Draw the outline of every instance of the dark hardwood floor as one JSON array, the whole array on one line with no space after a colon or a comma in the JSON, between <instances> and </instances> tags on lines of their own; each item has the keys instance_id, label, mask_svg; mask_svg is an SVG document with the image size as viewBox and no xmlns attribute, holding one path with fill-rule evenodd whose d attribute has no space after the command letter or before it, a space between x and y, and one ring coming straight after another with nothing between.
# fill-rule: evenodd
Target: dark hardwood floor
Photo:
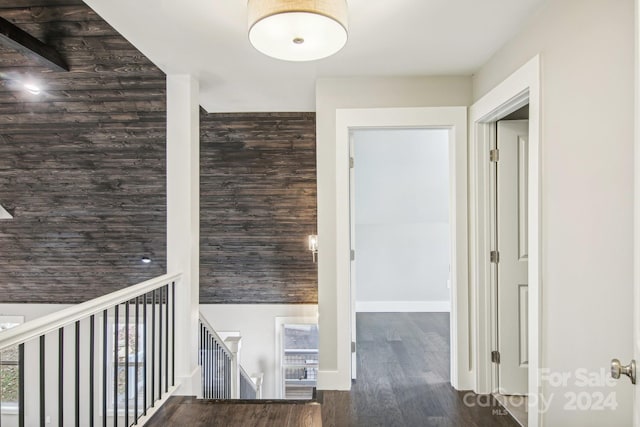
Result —
<instances>
[{"instance_id":1,"label":"dark hardwood floor","mask_svg":"<svg viewBox=\"0 0 640 427\"><path fill-rule=\"evenodd\" d=\"M350 392L321 392L318 397L322 405L323 427L364 426L390 426L516 427L520 425L490 396L477 396L470 392L459 392L452 388L449 382L449 315L445 313L358 313L357 318L358 374Z\"/></svg>"},{"instance_id":2,"label":"dark hardwood floor","mask_svg":"<svg viewBox=\"0 0 640 427\"><path fill-rule=\"evenodd\" d=\"M150 427L276 427L318 427L322 426L320 405L314 402L270 401L263 400L249 401L230 401L200 400L190 397L176 397L171 398L152 418L145 426Z\"/></svg>"},{"instance_id":3,"label":"dark hardwood floor","mask_svg":"<svg viewBox=\"0 0 640 427\"><path fill-rule=\"evenodd\" d=\"M331 391L317 392L320 405L308 402L268 401L243 402L239 401L206 401L174 396L153 418L147 427L205 426L250 427L258 426L291 427L366 427L519 427L517 423L491 396L477 396L470 392L457 392L449 384L449 315L444 313L361 313L357 315L358 337L358 378L349 392Z\"/></svg>"}]
</instances>

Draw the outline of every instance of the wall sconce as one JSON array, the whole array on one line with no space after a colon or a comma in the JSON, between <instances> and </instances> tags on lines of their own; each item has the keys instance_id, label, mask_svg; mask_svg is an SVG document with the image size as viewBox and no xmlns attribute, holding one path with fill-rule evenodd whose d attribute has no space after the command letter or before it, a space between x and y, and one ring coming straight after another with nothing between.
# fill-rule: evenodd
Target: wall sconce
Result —
<instances>
[{"instance_id":1,"label":"wall sconce","mask_svg":"<svg viewBox=\"0 0 640 427\"><path fill-rule=\"evenodd\" d=\"M308 249L312 252L313 262L316 263L317 261L316 257L318 253L318 236L316 235L309 235L308 238L308 245L309 245Z\"/></svg>"}]
</instances>

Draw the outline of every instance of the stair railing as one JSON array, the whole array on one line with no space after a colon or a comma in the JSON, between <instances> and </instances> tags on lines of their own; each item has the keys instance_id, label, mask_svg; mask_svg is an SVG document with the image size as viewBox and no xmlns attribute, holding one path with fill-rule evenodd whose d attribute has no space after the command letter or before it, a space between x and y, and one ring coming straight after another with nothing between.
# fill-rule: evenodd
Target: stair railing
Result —
<instances>
[{"instance_id":1,"label":"stair railing","mask_svg":"<svg viewBox=\"0 0 640 427\"><path fill-rule=\"evenodd\" d=\"M240 365L239 356L241 338L233 336L223 340L201 314L200 318L199 343L199 362L202 374L202 397L206 399L255 399L260 398L257 385ZM248 390L253 388L253 393Z\"/></svg>"},{"instance_id":2,"label":"stair railing","mask_svg":"<svg viewBox=\"0 0 640 427\"><path fill-rule=\"evenodd\" d=\"M175 390L175 296L181 277L178 273L162 276L28 322L0 333L0 352L17 351L18 426L46 425L121 426L142 425Z\"/></svg>"},{"instance_id":3,"label":"stair railing","mask_svg":"<svg viewBox=\"0 0 640 427\"><path fill-rule=\"evenodd\" d=\"M242 367L240 367L240 399L247 399L251 400L261 398L258 394L258 389L257 385L254 381Z\"/></svg>"}]
</instances>

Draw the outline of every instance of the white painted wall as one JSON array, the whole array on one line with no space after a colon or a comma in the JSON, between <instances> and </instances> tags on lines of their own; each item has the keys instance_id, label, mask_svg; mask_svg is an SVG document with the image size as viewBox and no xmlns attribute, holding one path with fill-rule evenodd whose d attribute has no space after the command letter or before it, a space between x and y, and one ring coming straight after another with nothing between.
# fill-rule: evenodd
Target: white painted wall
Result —
<instances>
[{"instance_id":1,"label":"white painted wall","mask_svg":"<svg viewBox=\"0 0 640 427\"><path fill-rule=\"evenodd\" d=\"M249 375L264 373L263 392L263 398L276 398L275 370L276 366L276 317L306 317L317 318L317 305L253 304L200 304L200 312L216 331L239 331L242 338L242 346L240 355L241 363Z\"/></svg>"},{"instance_id":2,"label":"white painted wall","mask_svg":"<svg viewBox=\"0 0 640 427\"><path fill-rule=\"evenodd\" d=\"M521 33L506 45L473 77L474 100L478 99L537 53L541 53L541 175L542 271L541 368L549 370L542 378L544 398L552 402L542 415L543 424L550 426L627 426L632 424L632 386L629 381L618 381L612 386L601 385L579 386L575 369L585 369L603 383L608 376L608 365L613 356L627 363L633 356L632 334L633 252L634 9L633 0L564 0L546 2L522 29ZM595 392L608 396L613 391L618 409L596 411L566 409L570 397L582 393L585 399L592 399ZM569 375L566 383L549 381L549 372L555 375Z\"/></svg>"},{"instance_id":3,"label":"white painted wall","mask_svg":"<svg viewBox=\"0 0 640 427\"><path fill-rule=\"evenodd\" d=\"M356 311L448 311L450 298L449 279L449 206L448 129L361 129L353 132L355 162L355 195Z\"/></svg>"},{"instance_id":4,"label":"white painted wall","mask_svg":"<svg viewBox=\"0 0 640 427\"><path fill-rule=\"evenodd\" d=\"M24 321L27 322L38 318L72 306L68 304L0 304L0 316L24 316Z\"/></svg>"}]
</instances>

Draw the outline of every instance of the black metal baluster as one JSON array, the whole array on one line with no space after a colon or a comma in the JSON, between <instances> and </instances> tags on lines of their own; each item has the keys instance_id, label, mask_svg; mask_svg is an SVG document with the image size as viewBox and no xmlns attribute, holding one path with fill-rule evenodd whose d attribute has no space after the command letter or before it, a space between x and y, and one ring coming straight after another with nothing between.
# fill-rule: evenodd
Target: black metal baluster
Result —
<instances>
[{"instance_id":1,"label":"black metal baluster","mask_svg":"<svg viewBox=\"0 0 640 427\"><path fill-rule=\"evenodd\" d=\"M113 384L113 423L114 427L117 427L118 423L118 361L119 339L119 333L118 329L119 325L119 307L117 304L114 308L114 361Z\"/></svg>"},{"instance_id":2,"label":"black metal baluster","mask_svg":"<svg viewBox=\"0 0 640 427\"><path fill-rule=\"evenodd\" d=\"M207 329L206 331L207 341L207 345L209 356L209 379L208 383L210 388L210 398L216 398L215 377L215 353L212 338Z\"/></svg>"},{"instance_id":3,"label":"black metal baluster","mask_svg":"<svg viewBox=\"0 0 640 427\"><path fill-rule=\"evenodd\" d=\"M150 395L151 399L151 407L155 406L154 405L155 393L155 310L156 292L154 289L152 292L152 299L151 314L152 318L151 343L151 391Z\"/></svg>"},{"instance_id":4,"label":"black metal baluster","mask_svg":"<svg viewBox=\"0 0 640 427\"><path fill-rule=\"evenodd\" d=\"M143 366L143 415L146 415L148 406L147 401L147 382L148 378L147 367L148 354L147 341L147 335L148 331L147 326L147 315L148 317L147 308L148 304L147 300L148 296L147 292L143 297L143 345L144 353Z\"/></svg>"},{"instance_id":5,"label":"black metal baluster","mask_svg":"<svg viewBox=\"0 0 640 427\"><path fill-rule=\"evenodd\" d=\"M224 358L225 366L225 380L226 384L225 391L225 398L228 399L231 397L230 391L231 385L229 371L229 359L227 354L226 353Z\"/></svg>"},{"instance_id":6,"label":"black metal baluster","mask_svg":"<svg viewBox=\"0 0 640 427\"><path fill-rule=\"evenodd\" d=\"M75 328L75 426L78 427L80 426L80 321L76 321Z\"/></svg>"},{"instance_id":7,"label":"black metal baluster","mask_svg":"<svg viewBox=\"0 0 640 427\"><path fill-rule=\"evenodd\" d=\"M212 398L214 395L214 390L212 386L212 376L213 356L211 346L210 338L205 326L205 345L207 350L206 354L207 358L207 385L209 392L209 398Z\"/></svg>"},{"instance_id":8,"label":"black metal baluster","mask_svg":"<svg viewBox=\"0 0 640 427\"><path fill-rule=\"evenodd\" d=\"M217 389L216 384L217 376L216 367L217 363L216 361L217 357L215 347L215 342L209 332L207 332L208 336L209 344L209 348L212 349L211 354L211 360L210 373L211 377L210 381L212 388L212 393L214 398L217 398Z\"/></svg>"},{"instance_id":9,"label":"black metal baluster","mask_svg":"<svg viewBox=\"0 0 640 427\"><path fill-rule=\"evenodd\" d=\"M223 379L224 383L223 393L224 393L223 397L224 399L228 398L228 394L227 390L229 386L228 382L227 367L227 358L223 348L222 353L223 370L224 380Z\"/></svg>"},{"instance_id":10,"label":"black metal baluster","mask_svg":"<svg viewBox=\"0 0 640 427\"><path fill-rule=\"evenodd\" d=\"M25 402L25 362L24 347L24 343L18 345L19 381L19 385L18 396L19 406L18 419L19 427L25 427L25 412L24 408Z\"/></svg>"},{"instance_id":11,"label":"black metal baluster","mask_svg":"<svg viewBox=\"0 0 640 427\"><path fill-rule=\"evenodd\" d=\"M204 339L206 351L205 355L206 357L207 368L206 372L207 374L207 378L208 398L212 398L213 394L212 381L212 355L209 336L205 326L204 333Z\"/></svg>"},{"instance_id":12,"label":"black metal baluster","mask_svg":"<svg viewBox=\"0 0 640 427\"><path fill-rule=\"evenodd\" d=\"M102 401L102 421L103 427L107 427L107 374L108 362L107 364L108 356L108 311L104 309L103 314L103 353L102 364L103 368Z\"/></svg>"},{"instance_id":13,"label":"black metal baluster","mask_svg":"<svg viewBox=\"0 0 640 427\"><path fill-rule=\"evenodd\" d=\"M219 390L218 381L219 376L218 373L218 366L219 362L218 345L215 339L212 335L210 339L212 344L215 348L214 359L214 364L212 372L214 376L215 391L216 397L216 398L220 398L220 394Z\"/></svg>"},{"instance_id":14,"label":"black metal baluster","mask_svg":"<svg viewBox=\"0 0 640 427\"><path fill-rule=\"evenodd\" d=\"M202 323L199 323L199 354L198 352L199 360L199 364L201 367L202 389L203 398L207 399L206 392L206 371L204 355L205 355L204 351L203 338L203 328Z\"/></svg>"},{"instance_id":15,"label":"black metal baluster","mask_svg":"<svg viewBox=\"0 0 640 427\"><path fill-rule=\"evenodd\" d=\"M175 386L175 337L176 333L175 328L176 321L175 310L175 282L172 282L172 299L171 297L172 305L172 386Z\"/></svg>"},{"instance_id":16,"label":"black metal baluster","mask_svg":"<svg viewBox=\"0 0 640 427\"><path fill-rule=\"evenodd\" d=\"M94 363L95 355L95 316L91 314L90 319L90 325L89 348L89 426L94 427L94 377L95 361Z\"/></svg>"},{"instance_id":17,"label":"black metal baluster","mask_svg":"<svg viewBox=\"0 0 640 427\"><path fill-rule=\"evenodd\" d=\"M212 372L214 376L214 379L213 379L215 386L214 385L215 397L216 399L220 398L219 388L218 381L219 377L218 370L218 365L219 355L218 353L219 351L217 342L214 340L212 340L212 346L215 348L214 357L213 371Z\"/></svg>"},{"instance_id":18,"label":"black metal baluster","mask_svg":"<svg viewBox=\"0 0 640 427\"><path fill-rule=\"evenodd\" d=\"M201 368L201 383L203 387L202 389L203 393L202 392L203 398L206 398L205 394L204 383L205 385L204 378L204 367L202 359L202 325L203 324L199 323L198 338L199 342L198 353L198 363Z\"/></svg>"},{"instance_id":19,"label":"black metal baluster","mask_svg":"<svg viewBox=\"0 0 640 427\"><path fill-rule=\"evenodd\" d=\"M169 369L170 361L169 357L170 341L170 332L169 325L170 327L169 292L169 285L167 284L163 286L164 292L164 300L165 304L164 308L165 312L164 318L165 322L165 326L164 330L165 334L164 358L165 362L164 371L165 385L164 390L166 394L168 392L169 378Z\"/></svg>"},{"instance_id":20,"label":"black metal baluster","mask_svg":"<svg viewBox=\"0 0 640 427\"><path fill-rule=\"evenodd\" d=\"M130 312L129 301L126 301L125 304L125 400L124 398L125 406L125 426L128 427L129 425L129 362L129 316Z\"/></svg>"},{"instance_id":21,"label":"black metal baluster","mask_svg":"<svg viewBox=\"0 0 640 427\"><path fill-rule=\"evenodd\" d=\"M218 371L218 362L219 356L218 352L219 352L217 341L213 340L212 345L215 349L214 354L214 358L213 373L214 377L213 381L214 383L215 397L216 399L220 398L219 387L218 382L219 378Z\"/></svg>"},{"instance_id":22,"label":"black metal baluster","mask_svg":"<svg viewBox=\"0 0 640 427\"><path fill-rule=\"evenodd\" d=\"M208 345L210 357L210 368L209 370L210 374L209 385L211 389L211 398L215 399L217 396L216 377L215 366L216 350L215 345L208 336Z\"/></svg>"},{"instance_id":23,"label":"black metal baluster","mask_svg":"<svg viewBox=\"0 0 640 427\"><path fill-rule=\"evenodd\" d=\"M40 347L39 373L40 377L39 379L40 393L40 399L39 403L40 407L40 426L45 427L45 336L41 334L39 343Z\"/></svg>"},{"instance_id":24,"label":"black metal baluster","mask_svg":"<svg viewBox=\"0 0 640 427\"><path fill-rule=\"evenodd\" d=\"M204 354L206 366L205 372L206 376L205 384L207 388L208 398L211 398L211 394L212 392L211 388L210 375L210 364L211 354L210 347L208 343L207 338L206 327L205 329L203 325L203 342L205 350Z\"/></svg>"},{"instance_id":25,"label":"black metal baluster","mask_svg":"<svg viewBox=\"0 0 640 427\"><path fill-rule=\"evenodd\" d=\"M228 369L227 363L228 361L226 353L223 349L223 359L224 379L225 384L224 391L224 397L226 400L229 396L228 389L230 385L228 381L228 374L227 367Z\"/></svg>"},{"instance_id":26,"label":"black metal baluster","mask_svg":"<svg viewBox=\"0 0 640 427\"><path fill-rule=\"evenodd\" d=\"M58 425L63 427L64 409L64 343L64 328L59 328L58 357L58 365L59 370L58 375Z\"/></svg>"},{"instance_id":27,"label":"black metal baluster","mask_svg":"<svg viewBox=\"0 0 640 427\"><path fill-rule=\"evenodd\" d=\"M163 314L162 310L163 294L162 287L159 290L159 298L158 313L159 317L158 326L159 331L158 338L158 399L161 399L162 395L162 364L163 330Z\"/></svg>"},{"instance_id":28,"label":"black metal baluster","mask_svg":"<svg viewBox=\"0 0 640 427\"><path fill-rule=\"evenodd\" d=\"M229 379L230 379L229 372L228 356L225 351L224 354L223 352L224 356L223 362L224 360L225 380L225 399L231 398L230 397L230 389L231 385Z\"/></svg>"},{"instance_id":29,"label":"black metal baluster","mask_svg":"<svg viewBox=\"0 0 640 427\"><path fill-rule=\"evenodd\" d=\"M139 349L139 297L136 297L135 300L136 307L135 308L135 351L134 362L135 370L134 381L135 385L134 410L135 414L134 419L137 423L138 417L138 397L139 367L139 361L138 357Z\"/></svg>"}]
</instances>

